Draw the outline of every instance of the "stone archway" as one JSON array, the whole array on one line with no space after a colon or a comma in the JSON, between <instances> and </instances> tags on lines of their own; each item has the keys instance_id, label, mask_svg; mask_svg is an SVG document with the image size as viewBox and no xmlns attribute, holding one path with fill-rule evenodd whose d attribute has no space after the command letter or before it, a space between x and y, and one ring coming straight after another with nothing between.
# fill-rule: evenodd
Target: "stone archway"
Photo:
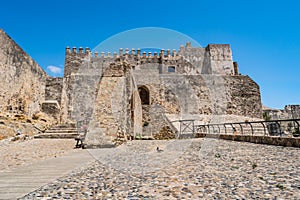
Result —
<instances>
[{"instance_id":1,"label":"stone archway","mask_svg":"<svg viewBox=\"0 0 300 200\"><path fill-rule=\"evenodd\" d=\"M150 121L151 121L149 112L151 103L150 100L150 92L147 86L142 85L138 87L138 91L141 103L142 115L142 129L143 137L151 136L151 132Z\"/></svg>"},{"instance_id":2,"label":"stone archway","mask_svg":"<svg viewBox=\"0 0 300 200\"><path fill-rule=\"evenodd\" d=\"M148 88L144 86L140 86L138 89L140 98L141 100L141 104L144 105L150 105L150 96Z\"/></svg>"}]
</instances>

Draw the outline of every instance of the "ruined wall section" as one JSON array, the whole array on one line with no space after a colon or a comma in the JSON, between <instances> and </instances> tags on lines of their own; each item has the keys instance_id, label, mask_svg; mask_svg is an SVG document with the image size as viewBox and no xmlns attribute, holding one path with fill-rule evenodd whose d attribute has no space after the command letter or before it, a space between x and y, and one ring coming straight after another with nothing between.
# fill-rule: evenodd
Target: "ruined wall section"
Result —
<instances>
[{"instance_id":1,"label":"ruined wall section","mask_svg":"<svg viewBox=\"0 0 300 200\"><path fill-rule=\"evenodd\" d=\"M154 74L149 74L145 75L142 70L137 70L133 72L138 86L143 86L148 88L150 93L150 104L148 109L142 109L149 116L145 117L143 112L143 118L144 122L143 133L148 136L159 133L162 127L170 127L172 130L170 120L167 116L175 116L172 120L185 119L187 118L192 119L197 115L207 115L211 114L212 110L210 106L211 102L209 91L201 75L191 75L169 74L162 74L158 76ZM155 114L151 111L159 105L159 113ZM157 118L161 120L156 120Z\"/></svg>"},{"instance_id":2,"label":"ruined wall section","mask_svg":"<svg viewBox=\"0 0 300 200\"><path fill-rule=\"evenodd\" d=\"M203 66L202 74L214 74L229 75L234 73L233 61L232 56L232 52L229 44L210 44L204 49L206 50L205 55L204 68Z\"/></svg>"},{"instance_id":3,"label":"ruined wall section","mask_svg":"<svg viewBox=\"0 0 300 200\"><path fill-rule=\"evenodd\" d=\"M108 58L100 57L96 53L93 57L88 47L84 51L82 47L78 50L74 47L71 52L69 47L66 48L65 67L65 73L63 83L62 97L61 110L61 118L63 122L71 121L90 120L92 116L94 108L94 102L97 95L99 84L103 74L113 60L112 58Z\"/></svg>"},{"instance_id":4,"label":"ruined wall section","mask_svg":"<svg viewBox=\"0 0 300 200\"><path fill-rule=\"evenodd\" d=\"M63 82L63 78L57 77L50 77L46 79L45 92L45 100L53 100L57 101L60 106L61 102L62 94Z\"/></svg>"},{"instance_id":5,"label":"ruined wall section","mask_svg":"<svg viewBox=\"0 0 300 200\"><path fill-rule=\"evenodd\" d=\"M300 117L300 105L287 105L283 108L285 109L277 109L271 108L264 106L263 107L263 113L266 113L272 120L285 119L299 119Z\"/></svg>"},{"instance_id":6,"label":"ruined wall section","mask_svg":"<svg viewBox=\"0 0 300 200\"><path fill-rule=\"evenodd\" d=\"M134 73L138 85L147 87L150 92L150 101L152 105L160 105L163 109L165 114L169 116L173 115L175 119L200 119L199 116L220 115L233 115L257 118L261 118L261 100L259 87L252 79L247 76L217 75L193 75L171 74L161 74L158 76L151 74L145 75L142 70L136 70Z\"/></svg>"},{"instance_id":7,"label":"ruined wall section","mask_svg":"<svg viewBox=\"0 0 300 200\"><path fill-rule=\"evenodd\" d=\"M98 75L86 75L74 74L69 77L68 85L67 86L69 90L66 91L68 91L67 95L68 99L68 114L69 118L73 121L90 120L93 113L95 100L97 93L99 83L100 79Z\"/></svg>"},{"instance_id":8,"label":"ruined wall section","mask_svg":"<svg viewBox=\"0 0 300 200\"><path fill-rule=\"evenodd\" d=\"M14 42L3 30L0 30L0 82L1 86L0 91L0 112L22 113L30 116L36 112L41 111L41 105L44 100L45 96L45 83L48 76L37 63Z\"/></svg>"},{"instance_id":9,"label":"ruined wall section","mask_svg":"<svg viewBox=\"0 0 300 200\"><path fill-rule=\"evenodd\" d=\"M62 96L63 82L63 78L55 77L49 77L46 79L45 94L45 100L42 104L42 111L50 116L51 116L56 119L60 122L60 116L61 108Z\"/></svg>"},{"instance_id":10,"label":"ruined wall section","mask_svg":"<svg viewBox=\"0 0 300 200\"><path fill-rule=\"evenodd\" d=\"M181 72L181 74L195 75L200 74L227 75L234 74L234 69L232 57L232 52L229 44L209 44L206 48L196 47L192 47L190 43L187 43L186 46L181 45L180 49L178 54L183 57L184 62L179 60L179 64L180 63L178 72Z\"/></svg>"},{"instance_id":11,"label":"ruined wall section","mask_svg":"<svg viewBox=\"0 0 300 200\"><path fill-rule=\"evenodd\" d=\"M127 134L132 134L133 130L130 117L130 100L132 96L133 88L129 71L130 66L121 62L116 63L112 63L110 67L106 69L99 83L97 94L95 99L92 118L90 121L89 128L90 130L87 136L86 144L89 146L98 146L113 145L117 143L120 138L125 138Z\"/></svg>"},{"instance_id":12,"label":"ruined wall section","mask_svg":"<svg viewBox=\"0 0 300 200\"><path fill-rule=\"evenodd\" d=\"M86 51L83 51L83 49L81 46L77 52L77 47L73 47L72 50L72 52L68 46L66 49L65 60L64 73L64 77L68 77L69 76L73 73L73 74L78 72L82 67L82 64L87 57L89 56L90 51L87 47Z\"/></svg>"},{"instance_id":13,"label":"ruined wall section","mask_svg":"<svg viewBox=\"0 0 300 200\"><path fill-rule=\"evenodd\" d=\"M171 121L166 117L165 109L161 106L158 104L154 104L150 106L149 107L149 118L150 120L146 127L144 124L142 136L143 134L144 138L146 136L151 137L155 139L174 139L177 134L177 130L173 125Z\"/></svg>"},{"instance_id":14,"label":"ruined wall section","mask_svg":"<svg viewBox=\"0 0 300 200\"><path fill-rule=\"evenodd\" d=\"M193 119L208 122L213 115L225 116L230 115L258 117L260 112L260 99L259 88L249 77L237 76L232 76L233 66L231 51L229 45L209 45L205 48L193 48L188 46L180 50L181 56L175 51L161 50L160 54L144 53L126 50L124 54L121 48L119 54L114 53L113 55L101 53L101 57L95 52L93 57L88 49L76 51L66 50L66 74L64 79L63 104L67 109L67 118L74 120L90 119L94 124L94 133L89 136L95 135L93 140L107 140L107 135L111 139L121 133L135 134L135 130L140 130L140 125L147 135L159 134L162 127L166 130L171 130L170 119ZM138 109L132 105L138 106L139 99L133 98L133 93L141 86L146 87L150 93L150 106L140 105ZM142 110L142 125L140 113L134 120L134 110ZM168 72L169 66L175 66L175 72ZM95 139L98 131L103 139ZM159 113L152 112L157 106L159 106ZM131 101L135 99L136 104ZM255 100L257 105L253 106Z\"/></svg>"},{"instance_id":15,"label":"ruined wall section","mask_svg":"<svg viewBox=\"0 0 300 200\"><path fill-rule=\"evenodd\" d=\"M242 116L246 116L254 118L262 118L262 108L260 92L259 86L248 76L224 76L225 80L226 87L228 99L229 99L227 103L227 114L232 114Z\"/></svg>"},{"instance_id":16,"label":"ruined wall section","mask_svg":"<svg viewBox=\"0 0 300 200\"><path fill-rule=\"evenodd\" d=\"M136 77L138 85L145 85L149 88L150 92L151 103L161 105L164 109L166 114L211 114L211 110L209 106L211 103L209 91L204 80L201 75L188 75L168 74L161 75L156 79L155 77L147 76L146 77L141 74L136 73Z\"/></svg>"},{"instance_id":17,"label":"ruined wall section","mask_svg":"<svg viewBox=\"0 0 300 200\"><path fill-rule=\"evenodd\" d=\"M179 69L187 74L193 74L193 75L197 74L201 74L203 70L203 66L205 65L205 48L197 47L192 47L190 43L187 43L185 47L182 44L178 53L178 54L182 56L184 59L182 60L186 61L179 66L181 68ZM182 68L184 68L184 70L181 69ZM190 72L188 73L185 72Z\"/></svg>"}]
</instances>

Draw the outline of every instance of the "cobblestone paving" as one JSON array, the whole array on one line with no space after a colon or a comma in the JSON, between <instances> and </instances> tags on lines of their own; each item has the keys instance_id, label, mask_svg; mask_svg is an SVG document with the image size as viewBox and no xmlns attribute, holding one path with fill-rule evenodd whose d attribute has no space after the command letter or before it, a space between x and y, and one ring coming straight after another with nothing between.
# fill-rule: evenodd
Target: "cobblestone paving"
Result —
<instances>
[{"instance_id":1,"label":"cobblestone paving","mask_svg":"<svg viewBox=\"0 0 300 200\"><path fill-rule=\"evenodd\" d=\"M154 141L134 141L113 149L90 150L97 160L86 168L78 169L68 176L59 179L29 194L21 199L300 199L300 149L229 141L212 139L194 139L190 140Z\"/></svg>"}]
</instances>

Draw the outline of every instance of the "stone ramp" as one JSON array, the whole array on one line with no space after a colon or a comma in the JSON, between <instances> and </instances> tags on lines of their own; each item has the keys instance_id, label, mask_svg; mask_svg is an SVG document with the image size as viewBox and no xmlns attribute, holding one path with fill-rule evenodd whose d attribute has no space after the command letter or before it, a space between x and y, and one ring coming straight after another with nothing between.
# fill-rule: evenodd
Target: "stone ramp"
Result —
<instances>
[{"instance_id":1,"label":"stone ramp","mask_svg":"<svg viewBox=\"0 0 300 200\"><path fill-rule=\"evenodd\" d=\"M61 157L53 158L45 160L25 166L22 166L16 169L10 170L5 171L0 173L0 200L15 199L20 198L44 185L60 177L68 174L75 169L84 166L88 162L94 160L94 159L87 150L76 150L72 152Z\"/></svg>"},{"instance_id":2,"label":"stone ramp","mask_svg":"<svg viewBox=\"0 0 300 200\"><path fill-rule=\"evenodd\" d=\"M40 133L42 134L36 135L33 137L36 139L73 139L78 136L77 128L76 128L75 124L60 124L58 125L53 127L45 131L45 133Z\"/></svg>"}]
</instances>

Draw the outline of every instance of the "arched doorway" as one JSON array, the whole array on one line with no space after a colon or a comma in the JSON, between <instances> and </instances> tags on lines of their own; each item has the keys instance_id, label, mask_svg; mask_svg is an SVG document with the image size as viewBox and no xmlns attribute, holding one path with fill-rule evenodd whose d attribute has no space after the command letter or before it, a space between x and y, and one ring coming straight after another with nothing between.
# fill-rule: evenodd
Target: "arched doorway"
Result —
<instances>
[{"instance_id":1,"label":"arched doorway","mask_svg":"<svg viewBox=\"0 0 300 200\"><path fill-rule=\"evenodd\" d=\"M140 98L141 100L141 104L144 105L149 105L150 103L150 99L149 90L144 86L140 86L138 89Z\"/></svg>"}]
</instances>

